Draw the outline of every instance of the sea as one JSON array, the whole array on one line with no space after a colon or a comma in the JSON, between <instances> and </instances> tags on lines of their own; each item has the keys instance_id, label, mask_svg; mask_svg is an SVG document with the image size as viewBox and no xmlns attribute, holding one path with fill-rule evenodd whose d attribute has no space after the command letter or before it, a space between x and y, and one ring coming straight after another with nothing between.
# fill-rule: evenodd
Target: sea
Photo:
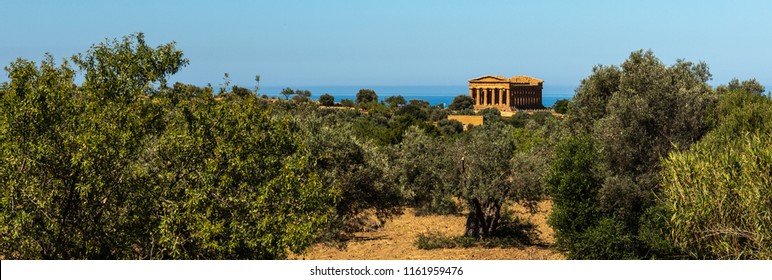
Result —
<instances>
[{"instance_id":1,"label":"sea","mask_svg":"<svg viewBox=\"0 0 772 280\"><path fill-rule=\"evenodd\" d=\"M309 90L312 94L311 99L317 100L319 96L326 93L334 96L336 102L346 99L355 100L357 92L361 89L370 89L375 91L381 101L391 96L402 95L406 100L417 99L426 101L433 105L438 105L443 104L446 108L457 95L469 95L468 86L464 85L460 86L453 86L321 86L289 87L295 90ZM543 105L546 107L552 106L558 99L572 99L576 86L552 86L544 85L542 96ZM279 93L286 87L270 86L260 87L259 95L265 95L273 97L284 97Z\"/></svg>"}]
</instances>

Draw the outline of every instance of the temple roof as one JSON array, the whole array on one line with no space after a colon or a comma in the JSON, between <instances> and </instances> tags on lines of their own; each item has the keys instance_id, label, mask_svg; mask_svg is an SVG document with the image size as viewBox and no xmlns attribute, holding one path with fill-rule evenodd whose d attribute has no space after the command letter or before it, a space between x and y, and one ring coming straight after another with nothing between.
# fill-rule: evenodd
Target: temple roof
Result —
<instances>
[{"instance_id":1,"label":"temple roof","mask_svg":"<svg viewBox=\"0 0 772 280\"><path fill-rule=\"evenodd\" d=\"M517 84L539 85L543 83L543 80L527 76L514 76L511 78L506 78L502 76L485 75L480 77L469 80L470 83L479 83L483 82L490 83L505 83L505 82Z\"/></svg>"},{"instance_id":2,"label":"temple roof","mask_svg":"<svg viewBox=\"0 0 772 280\"><path fill-rule=\"evenodd\" d=\"M524 84L534 85L538 85L543 83L543 80L527 76L513 76L513 77L509 79L511 83Z\"/></svg>"}]
</instances>

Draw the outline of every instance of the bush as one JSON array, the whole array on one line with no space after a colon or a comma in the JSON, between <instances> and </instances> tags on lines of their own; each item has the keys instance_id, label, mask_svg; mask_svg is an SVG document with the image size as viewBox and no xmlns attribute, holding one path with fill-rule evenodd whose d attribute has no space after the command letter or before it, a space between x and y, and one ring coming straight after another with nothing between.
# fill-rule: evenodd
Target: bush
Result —
<instances>
[{"instance_id":1,"label":"bush","mask_svg":"<svg viewBox=\"0 0 772 280\"><path fill-rule=\"evenodd\" d=\"M453 163L448 152L448 147L445 143L438 141L417 127L413 126L406 131L402 142L395 147L393 172L395 177L394 182L401 188L408 205L418 208L418 213L447 214L457 213L459 209L452 200L453 187L455 182L450 178L453 174Z\"/></svg>"},{"instance_id":2,"label":"bush","mask_svg":"<svg viewBox=\"0 0 772 280\"><path fill-rule=\"evenodd\" d=\"M553 202L553 208L549 218L549 224L555 231L555 237L558 248L572 252L577 248L581 247L583 233L598 224L600 213L597 198L600 187L600 180L594 171L597 167L598 155L593 140L586 135L565 139L557 145L547 178L547 182Z\"/></svg>"},{"instance_id":3,"label":"bush","mask_svg":"<svg viewBox=\"0 0 772 280\"><path fill-rule=\"evenodd\" d=\"M452 102L448 107L451 110L457 111L469 109L473 109L474 103L474 102L473 98L467 95L457 95Z\"/></svg>"},{"instance_id":4,"label":"bush","mask_svg":"<svg viewBox=\"0 0 772 280\"><path fill-rule=\"evenodd\" d=\"M561 114L566 114L568 110L568 108L570 101L566 99L558 99L555 104L552 106L555 112Z\"/></svg>"},{"instance_id":5,"label":"bush","mask_svg":"<svg viewBox=\"0 0 772 280\"><path fill-rule=\"evenodd\" d=\"M356 107L356 105L353 100L347 99L342 99L340 103L342 107Z\"/></svg>"},{"instance_id":6,"label":"bush","mask_svg":"<svg viewBox=\"0 0 772 280\"><path fill-rule=\"evenodd\" d=\"M496 108L488 108L481 110L476 114L482 116L483 116L485 124L486 123L488 123L501 120L501 115L500 111Z\"/></svg>"},{"instance_id":7,"label":"bush","mask_svg":"<svg viewBox=\"0 0 772 280\"><path fill-rule=\"evenodd\" d=\"M334 106L334 96L326 93L324 94L323 94L319 97L319 101L320 105L325 106Z\"/></svg>"},{"instance_id":8,"label":"bush","mask_svg":"<svg viewBox=\"0 0 772 280\"><path fill-rule=\"evenodd\" d=\"M739 259L772 259L772 176L772 147L768 144L772 136L772 98L762 95L763 87L754 80L739 82L735 79L727 86L720 86L718 91L722 94L718 103L717 127L690 150L672 153L662 161L663 169L661 173L663 192L659 203L667 212L669 231L668 240L689 256L695 258Z\"/></svg>"},{"instance_id":9,"label":"bush","mask_svg":"<svg viewBox=\"0 0 772 280\"><path fill-rule=\"evenodd\" d=\"M729 259L772 259L772 172L772 148L769 144L772 134L752 135L747 134L734 141L724 139L714 140L716 144L708 142L698 144L689 151L671 154L663 163L662 175L664 188L662 202L673 214L669 224L672 228L671 242L694 258Z\"/></svg>"},{"instance_id":10,"label":"bush","mask_svg":"<svg viewBox=\"0 0 772 280\"><path fill-rule=\"evenodd\" d=\"M356 104L361 105L368 103L378 102L378 97L375 91L368 89L360 89L356 95Z\"/></svg>"},{"instance_id":11,"label":"bush","mask_svg":"<svg viewBox=\"0 0 772 280\"><path fill-rule=\"evenodd\" d=\"M463 124L460 122L456 120L452 120L444 119L445 120L440 120L437 125L442 135L449 136L455 135L460 133L463 132Z\"/></svg>"},{"instance_id":12,"label":"bush","mask_svg":"<svg viewBox=\"0 0 772 280\"><path fill-rule=\"evenodd\" d=\"M636 236L632 235L627 231L624 223L613 218L602 218L597 225L590 228L582 233L575 242L571 245L572 249L569 253L569 257L573 259L605 260L639 259L638 251L640 246L637 241Z\"/></svg>"},{"instance_id":13,"label":"bush","mask_svg":"<svg viewBox=\"0 0 772 280\"><path fill-rule=\"evenodd\" d=\"M293 133L293 124L286 119L271 118L254 95L217 100L212 97L211 88L202 89L191 86L165 87L166 79L188 63L172 43L152 48L145 44L142 33L93 46L87 53L72 58L85 76L81 86L74 83L75 72L66 62L57 67L50 56L38 66L21 58L8 67L10 81L0 97L0 215L0 256L11 259L270 259L287 257L288 251L300 253L312 243L332 215L339 197L339 190L322 185L319 176L313 169L314 163Z\"/></svg>"},{"instance_id":14,"label":"bush","mask_svg":"<svg viewBox=\"0 0 772 280\"><path fill-rule=\"evenodd\" d=\"M711 76L705 63L696 63L680 60L669 66L665 65L650 51L642 51L632 53L621 66L594 67L592 75L582 81L572 102L567 122L573 133L586 133L592 135L598 151L595 175L581 174L588 171L576 170L569 165L565 175L556 174L553 187L566 179L572 181L579 179L581 194L566 190L566 194L577 195L584 204L563 201L556 203L557 217L554 221L558 240L566 249L573 250L578 238L612 238L612 235L586 234L586 231L615 232L620 224L624 226L624 235L619 235L620 240L596 240L592 244L613 244L618 250L635 249L621 255L617 253L606 257L612 258L637 254L642 258L651 257L652 248L644 248L647 242L639 242L642 218L656 203L655 199L661 190L659 182L660 158L673 150L686 149L706 134L712 127L711 119L715 106L716 96L707 82ZM602 257L614 251L598 247L598 252L570 252L576 256ZM595 219L602 219L606 221L602 228L596 230ZM561 213L561 207L578 208L574 215L570 211ZM593 220L587 220L585 211L594 211ZM569 178L571 174L582 175L576 178ZM590 246L581 248L590 250L594 247ZM534 119L540 117L534 113Z\"/></svg>"}]
</instances>

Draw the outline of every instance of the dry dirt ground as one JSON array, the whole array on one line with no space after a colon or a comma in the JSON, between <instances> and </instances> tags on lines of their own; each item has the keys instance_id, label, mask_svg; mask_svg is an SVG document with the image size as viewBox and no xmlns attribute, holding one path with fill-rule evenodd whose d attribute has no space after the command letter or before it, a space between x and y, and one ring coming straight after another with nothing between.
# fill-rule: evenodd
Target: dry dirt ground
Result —
<instances>
[{"instance_id":1,"label":"dry dirt ground","mask_svg":"<svg viewBox=\"0 0 772 280\"><path fill-rule=\"evenodd\" d=\"M539 235L538 245L528 245L521 248L486 248L482 247L424 250L417 248L416 243L419 234L428 232L441 233L447 236L460 236L463 232L466 219L464 215L435 215L415 216L413 209L405 209L404 214L387 222L384 227L377 231L357 233L355 238L349 241L345 249L341 249L320 244L312 246L305 254L289 256L294 259L345 260L349 259L358 260L498 260L521 259L566 259L563 255L552 248L554 241L552 229L547 225L546 220L552 205L550 201L543 201L538 204L539 208L538 213L532 214L523 207L518 205L513 205L510 209L513 214L536 225Z\"/></svg>"}]
</instances>

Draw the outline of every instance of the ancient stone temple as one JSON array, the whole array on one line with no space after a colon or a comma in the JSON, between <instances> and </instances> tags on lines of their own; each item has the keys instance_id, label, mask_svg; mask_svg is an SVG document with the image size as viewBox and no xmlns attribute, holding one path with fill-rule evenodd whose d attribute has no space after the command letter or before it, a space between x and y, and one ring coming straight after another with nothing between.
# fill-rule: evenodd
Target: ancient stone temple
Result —
<instances>
[{"instance_id":1,"label":"ancient stone temple","mask_svg":"<svg viewBox=\"0 0 772 280\"><path fill-rule=\"evenodd\" d=\"M526 109L543 109L542 98L543 80L538 79L526 76L515 76L511 78L506 78L502 76L484 76L469 80L469 87L470 95L475 102L474 109L496 108L502 111L512 111Z\"/></svg>"}]
</instances>

